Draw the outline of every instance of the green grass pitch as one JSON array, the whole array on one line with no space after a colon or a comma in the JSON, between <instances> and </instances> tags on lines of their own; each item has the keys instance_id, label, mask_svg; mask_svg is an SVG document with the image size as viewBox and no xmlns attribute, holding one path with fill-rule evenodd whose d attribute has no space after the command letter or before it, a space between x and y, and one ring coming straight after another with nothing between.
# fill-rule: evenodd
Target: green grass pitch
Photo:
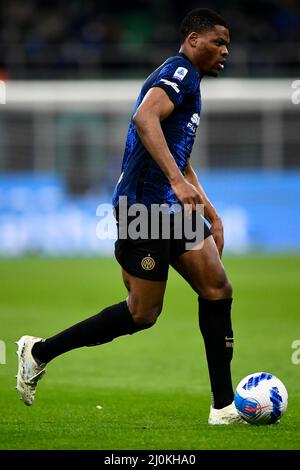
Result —
<instances>
[{"instance_id":1,"label":"green grass pitch","mask_svg":"<svg viewBox=\"0 0 300 470\"><path fill-rule=\"evenodd\" d=\"M170 449L300 449L300 366L292 363L292 342L300 337L299 319L300 255L275 257L265 256L225 257L224 264L234 287L233 321L235 334L235 353L232 366L234 385L251 372L266 371L277 375L286 385L289 395L288 411L279 425L259 427L253 426L207 426L207 420L210 400L210 390L202 340L197 327L197 297L176 273L170 272L163 313L153 328L135 335L121 338L103 346L73 351L55 360L48 367L47 374L38 387L36 401L32 407L24 406L15 390L16 358L14 341L24 334L28 334L46 337L125 298L125 290L122 284L118 264L111 259L21 259L0 261L1 294L0 299L0 339L6 343L6 365L0 363L0 449Z\"/></svg>"}]
</instances>

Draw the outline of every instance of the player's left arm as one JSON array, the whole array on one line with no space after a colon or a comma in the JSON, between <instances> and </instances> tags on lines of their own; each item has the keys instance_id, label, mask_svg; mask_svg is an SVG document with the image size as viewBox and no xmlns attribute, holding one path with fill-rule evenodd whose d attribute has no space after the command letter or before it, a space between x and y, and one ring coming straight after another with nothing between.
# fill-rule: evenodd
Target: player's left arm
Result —
<instances>
[{"instance_id":1,"label":"player's left arm","mask_svg":"<svg viewBox=\"0 0 300 470\"><path fill-rule=\"evenodd\" d=\"M223 224L220 216L217 212L215 208L208 198L190 162L188 162L184 175L188 182L192 184L196 188L200 195L202 202L204 206L204 215L211 225L210 229L214 239L219 252L221 258L224 245L224 233Z\"/></svg>"}]
</instances>

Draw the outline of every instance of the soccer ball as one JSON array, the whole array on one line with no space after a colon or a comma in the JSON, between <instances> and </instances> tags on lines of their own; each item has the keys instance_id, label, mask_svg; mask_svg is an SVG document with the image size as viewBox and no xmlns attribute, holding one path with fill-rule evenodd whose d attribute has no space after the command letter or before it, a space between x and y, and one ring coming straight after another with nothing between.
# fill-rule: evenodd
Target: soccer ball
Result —
<instances>
[{"instance_id":1,"label":"soccer ball","mask_svg":"<svg viewBox=\"0 0 300 470\"><path fill-rule=\"evenodd\" d=\"M238 385L235 392L234 400L236 408L241 417L249 423L257 425L268 424L272 424L278 422L287 409L288 401L288 396L287 391L283 383L276 377L270 373L258 372L246 376Z\"/></svg>"}]
</instances>

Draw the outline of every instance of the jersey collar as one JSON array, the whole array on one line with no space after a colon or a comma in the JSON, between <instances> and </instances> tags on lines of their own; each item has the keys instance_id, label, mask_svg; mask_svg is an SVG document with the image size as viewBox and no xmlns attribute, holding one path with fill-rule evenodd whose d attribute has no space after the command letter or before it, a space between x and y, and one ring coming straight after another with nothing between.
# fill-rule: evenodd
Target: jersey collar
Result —
<instances>
[{"instance_id":1,"label":"jersey collar","mask_svg":"<svg viewBox=\"0 0 300 470\"><path fill-rule=\"evenodd\" d=\"M184 58L188 61L193 65L194 65L191 60L186 56L188 55L186 55L182 52L178 52L178 54L176 54Z\"/></svg>"},{"instance_id":2,"label":"jersey collar","mask_svg":"<svg viewBox=\"0 0 300 470\"><path fill-rule=\"evenodd\" d=\"M201 79L201 76L199 71L198 71L193 63L187 56L187 55L182 52L178 52L178 54L177 55L184 58L185 59L191 64L192 64L192 65L199 75Z\"/></svg>"}]
</instances>

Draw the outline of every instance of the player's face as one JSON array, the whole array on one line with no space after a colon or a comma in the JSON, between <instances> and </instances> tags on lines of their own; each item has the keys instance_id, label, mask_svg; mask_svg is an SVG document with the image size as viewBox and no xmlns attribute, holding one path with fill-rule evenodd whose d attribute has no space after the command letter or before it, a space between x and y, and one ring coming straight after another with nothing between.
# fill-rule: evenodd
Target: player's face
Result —
<instances>
[{"instance_id":1,"label":"player's face","mask_svg":"<svg viewBox=\"0 0 300 470\"><path fill-rule=\"evenodd\" d=\"M228 29L220 25L217 25L211 30L201 34L196 42L196 51L195 57L199 70L201 71L202 75L217 76L223 68L229 52L228 51L230 39Z\"/></svg>"}]
</instances>

